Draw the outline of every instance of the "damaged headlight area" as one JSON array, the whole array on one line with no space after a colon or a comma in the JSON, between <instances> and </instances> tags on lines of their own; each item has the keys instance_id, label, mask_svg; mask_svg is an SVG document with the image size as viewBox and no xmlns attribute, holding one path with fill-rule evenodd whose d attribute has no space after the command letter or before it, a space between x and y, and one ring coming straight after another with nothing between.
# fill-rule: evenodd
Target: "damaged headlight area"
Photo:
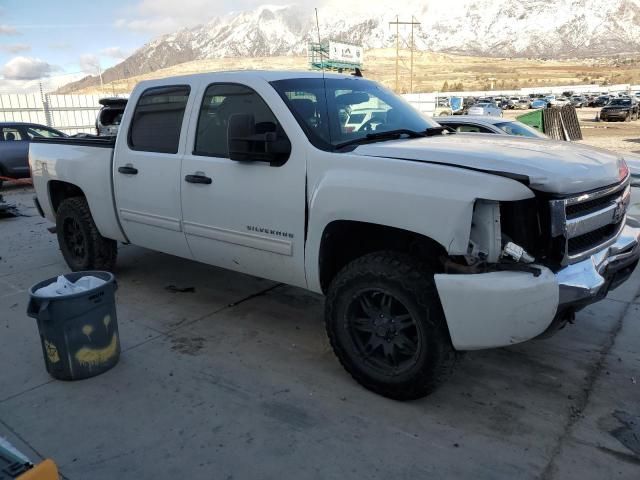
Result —
<instances>
[{"instance_id":1,"label":"damaged headlight area","mask_svg":"<svg viewBox=\"0 0 640 480\"><path fill-rule=\"evenodd\" d=\"M545 256L544 250L540 247L544 233L542 229L538 205L536 198L516 201L508 201L476 200L474 207L467 254L461 257L450 258L445 263L445 269L450 272L471 273L483 273L504 270L526 271L536 275L540 275L540 269L531 264L541 261Z\"/></svg>"}]
</instances>

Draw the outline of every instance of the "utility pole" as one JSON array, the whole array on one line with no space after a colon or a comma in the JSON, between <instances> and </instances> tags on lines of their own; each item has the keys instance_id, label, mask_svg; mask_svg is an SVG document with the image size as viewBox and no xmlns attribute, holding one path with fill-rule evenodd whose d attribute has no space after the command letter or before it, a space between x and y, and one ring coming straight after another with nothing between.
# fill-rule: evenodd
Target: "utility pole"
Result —
<instances>
[{"instance_id":1,"label":"utility pole","mask_svg":"<svg viewBox=\"0 0 640 480\"><path fill-rule=\"evenodd\" d=\"M413 93L413 76L414 54L414 17L412 14L411 21L411 37L410 60L410 93Z\"/></svg>"},{"instance_id":2,"label":"utility pole","mask_svg":"<svg viewBox=\"0 0 640 480\"><path fill-rule=\"evenodd\" d=\"M395 91L398 92L399 74L399 16L396 16L396 23L395 21L396 29L396 49L395 70Z\"/></svg>"},{"instance_id":3,"label":"utility pole","mask_svg":"<svg viewBox=\"0 0 640 480\"><path fill-rule=\"evenodd\" d=\"M99 76L101 89L101 93L104 94L104 89L102 72L100 64L100 60L98 59L97 63L97 67Z\"/></svg>"},{"instance_id":4,"label":"utility pole","mask_svg":"<svg viewBox=\"0 0 640 480\"><path fill-rule=\"evenodd\" d=\"M395 22L389 22L389 25L396 25L396 58L395 67L396 71L395 88L397 94L399 90L399 68L400 44L399 25L411 25L411 39L410 48L411 52L410 79L410 90L413 91L413 53L415 44L414 43L414 26L419 25L421 23L416 21L412 14L411 21L399 21L399 17L397 14Z\"/></svg>"}]
</instances>

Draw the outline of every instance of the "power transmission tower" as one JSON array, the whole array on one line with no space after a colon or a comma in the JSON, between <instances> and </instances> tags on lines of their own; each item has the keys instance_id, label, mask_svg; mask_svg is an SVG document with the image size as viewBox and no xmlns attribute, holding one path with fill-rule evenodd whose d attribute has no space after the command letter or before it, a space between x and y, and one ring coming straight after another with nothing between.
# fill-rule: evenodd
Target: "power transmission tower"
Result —
<instances>
[{"instance_id":1,"label":"power transmission tower","mask_svg":"<svg viewBox=\"0 0 640 480\"><path fill-rule=\"evenodd\" d=\"M400 25L410 25L411 29L410 54L410 92L413 92L413 55L415 46L414 39L414 27L421 24L415 20L414 16L411 17L411 21L400 21L397 14L395 22L389 22L389 25L395 25L396 29L396 50L395 73L395 91L398 92L399 88L399 70L400 48L400 36L399 29Z\"/></svg>"}]
</instances>

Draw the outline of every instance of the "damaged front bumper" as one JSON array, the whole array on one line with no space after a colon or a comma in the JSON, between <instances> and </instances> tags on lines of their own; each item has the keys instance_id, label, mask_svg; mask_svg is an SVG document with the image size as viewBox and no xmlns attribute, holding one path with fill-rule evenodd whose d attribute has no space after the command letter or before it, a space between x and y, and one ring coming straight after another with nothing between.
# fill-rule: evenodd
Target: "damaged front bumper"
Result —
<instances>
[{"instance_id":1,"label":"damaged front bumper","mask_svg":"<svg viewBox=\"0 0 640 480\"><path fill-rule=\"evenodd\" d=\"M556 273L559 286L559 309L574 308L578 309L605 297L609 291L615 288L628 279L637 264L640 257L640 229L626 224L615 243L586 259L577 263L565 267Z\"/></svg>"},{"instance_id":2,"label":"damaged front bumper","mask_svg":"<svg viewBox=\"0 0 640 480\"><path fill-rule=\"evenodd\" d=\"M532 339L557 326L560 321L581 308L605 297L608 292L628 279L640 259L640 229L626 225L615 243L586 259L563 268L555 273L545 266L535 265L542 272L537 276L525 272L503 271L475 274L436 274L435 280L453 344L457 350L471 350L506 346Z\"/></svg>"}]
</instances>

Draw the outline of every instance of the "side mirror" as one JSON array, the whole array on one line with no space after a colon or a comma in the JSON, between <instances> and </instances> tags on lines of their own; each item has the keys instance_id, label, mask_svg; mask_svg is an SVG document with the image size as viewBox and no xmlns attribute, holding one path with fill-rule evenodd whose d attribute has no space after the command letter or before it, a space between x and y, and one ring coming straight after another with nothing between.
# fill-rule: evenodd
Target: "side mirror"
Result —
<instances>
[{"instance_id":1,"label":"side mirror","mask_svg":"<svg viewBox=\"0 0 640 480\"><path fill-rule=\"evenodd\" d=\"M285 163L291 152L291 142L285 137L279 137L276 131L268 131L259 133L256 127L254 115L249 114L234 114L230 116L227 131L227 139L229 158L235 161L256 161L269 163L272 166L279 166Z\"/></svg>"}]
</instances>

